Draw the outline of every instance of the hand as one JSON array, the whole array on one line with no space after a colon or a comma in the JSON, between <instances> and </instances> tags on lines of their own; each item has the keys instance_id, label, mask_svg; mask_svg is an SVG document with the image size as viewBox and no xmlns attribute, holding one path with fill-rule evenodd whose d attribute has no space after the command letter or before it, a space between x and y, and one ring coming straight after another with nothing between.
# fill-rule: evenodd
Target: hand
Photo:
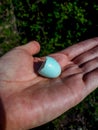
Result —
<instances>
[{"instance_id":1,"label":"hand","mask_svg":"<svg viewBox=\"0 0 98 130\"><path fill-rule=\"evenodd\" d=\"M39 76L36 72L37 68L39 64L43 59L43 57L40 58L31 56L39 52L40 48L39 44L36 42L31 42L25 45L16 48L4 55L0 60L0 102L0 111L2 118L0 120L1 124L0 125L2 130L4 129L9 130L25 130L39 126L52 120L62 114L68 110L73 107L81 101L90 93L97 88L98 82L98 38L92 39L81 42L66 49L57 53L50 55L58 61L61 66L62 70L62 74L58 78L54 79L50 79Z\"/></svg>"}]
</instances>

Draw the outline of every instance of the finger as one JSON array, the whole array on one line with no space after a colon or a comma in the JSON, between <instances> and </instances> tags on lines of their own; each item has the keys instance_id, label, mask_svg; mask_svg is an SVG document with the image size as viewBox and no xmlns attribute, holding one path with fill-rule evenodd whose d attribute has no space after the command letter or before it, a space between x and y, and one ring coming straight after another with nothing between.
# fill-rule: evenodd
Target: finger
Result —
<instances>
[{"instance_id":1,"label":"finger","mask_svg":"<svg viewBox=\"0 0 98 130\"><path fill-rule=\"evenodd\" d=\"M81 68L83 72L83 74L89 73L90 72L97 68L98 68L98 57L82 65Z\"/></svg>"},{"instance_id":2,"label":"finger","mask_svg":"<svg viewBox=\"0 0 98 130\"><path fill-rule=\"evenodd\" d=\"M98 45L98 37L96 38L95 38L83 41L68 48L60 52L68 56L70 60L74 59L74 58L83 53L93 48Z\"/></svg>"},{"instance_id":3,"label":"finger","mask_svg":"<svg viewBox=\"0 0 98 130\"><path fill-rule=\"evenodd\" d=\"M98 89L98 68L90 72L85 75L84 75L83 79L85 83L86 86L84 92L85 90L84 95L85 96L86 96L96 89L97 87Z\"/></svg>"},{"instance_id":4,"label":"finger","mask_svg":"<svg viewBox=\"0 0 98 130\"><path fill-rule=\"evenodd\" d=\"M20 48L26 51L31 55L35 55L36 54L40 51L40 47L39 43L35 41L32 41L28 43L25 45L23 45L17 48Z\"/></svg>"},{"instance_id":5,"label":"finger","mask_svg":"<svg viewBox=\"0 0 98 130\"><path fill-rule=\"evenodd\" d=\"M79 65L71 64L67 66L66 66L61 75L61 78L64 78L74 75L81 73L82 73L82 69L81 69L77 66Z\"/></svg>"},{"instance_id":6,"label":"finger","mask_svg":"<svg viewBox=\"0 0 98 130\"><path fill-rule=\"evenodd\" d=\"M89 61L97 57L98 57L98 46L96 46L96 47L82 54L74 59L73 62L79 65L84 64L84 63Z\"/></svg>"}]
</instances>

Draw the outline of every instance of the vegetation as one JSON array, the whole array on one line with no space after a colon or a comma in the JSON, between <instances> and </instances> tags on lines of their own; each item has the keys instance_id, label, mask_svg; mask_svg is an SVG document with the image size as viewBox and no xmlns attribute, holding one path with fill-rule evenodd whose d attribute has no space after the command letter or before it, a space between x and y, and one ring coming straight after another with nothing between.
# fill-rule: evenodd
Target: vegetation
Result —
<instances>
[{"instance_id":1,"label":"vegetation","mask_svg":"<svg viewBox=\"0 0 98 130\"><path fill-rule=\"evenodd\" d=\"M98 5L97 2L89 2L89 0L84 1L74 0L73 1L67 0L58 0L60 1L52 0L54 1L48 0L19 0L13 0L13 2L17 19L18 30L22 38L20 43L24 43L30 40L35 39L41 43L41 55L46 55L53 52L60 50L82 40L96 36L97 36L98 23L97 16Z\"/></svg>"},{"instance_id":2,"label":"vegetation","mask_svg":"<svg viewBox=\"0 0 98 130\"><path fill-rule=\"evenodd\" d=\"M3 54L11 49L16 46L20 44L17 43L19 43L19 39L20 39L18 34L16 25L15 21L16 21L13 10L14 8L12 3L11 0L0 0L0 56L3 55Z\"/></svg>"},{"instance_id":3,"label":"vegetation","mask_svg":"<svg viewBox=\"0 0 98 130\"><path fill-rule=\"evenodd\" d=\"M24 0L1 0L0 3L0 33L1 31L0 38L0 55L1 55L8 51L12 48L16 46L24 44L31 40L37 40L41 45L41 51L38 56L48 55L50 53L56 52L65 48L77 42L90 38L98 36L98 18L97 20L98 12L98 2L97 0L93 1L87 0L83 1L77 0L70 1L72 0ZM35 129L36 130L41 130L39 129L46 130L96 130L98 127L98 90L97 90L87 97L84 101L74 108L70 110L57 119L45 125Z\"/></svg>"}]
</instances>

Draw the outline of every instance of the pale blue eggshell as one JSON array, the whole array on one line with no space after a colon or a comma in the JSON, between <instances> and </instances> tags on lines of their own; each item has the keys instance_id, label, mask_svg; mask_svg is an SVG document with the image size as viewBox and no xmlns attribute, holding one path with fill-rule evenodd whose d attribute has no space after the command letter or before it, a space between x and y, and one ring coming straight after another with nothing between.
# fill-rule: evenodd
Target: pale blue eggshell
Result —
<instances>
[{"instance_id":1,"label":"pale blue eggshell","mask_svg":"<svg viewBox=\"0 0 98 130\"><path fill-rule=\"evenodd\" d=\"M47 56L45 61L41 66L38 72L39 74L45 77L51 78L55 78L59 76L61 73L61 68L58 62L53 58L49 56Z\"/></svg>"}]
</instances>

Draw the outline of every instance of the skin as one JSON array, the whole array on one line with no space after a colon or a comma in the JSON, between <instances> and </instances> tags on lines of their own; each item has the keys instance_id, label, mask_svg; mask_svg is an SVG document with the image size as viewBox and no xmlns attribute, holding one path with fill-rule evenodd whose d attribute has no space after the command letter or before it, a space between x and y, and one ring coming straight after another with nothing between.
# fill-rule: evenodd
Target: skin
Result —
<instances>
[{"instance_id":1,"label":"skin","mask_svg":"<svg viewBox=\"0 0 98 130\"><path fill-rule=\"evenodd\" d=\"M79 43L72 46L66 49L51 55L50 56L54 57L59 63L62 69L62 73L58 78L54 79L50 79L42 77L36 73L41 63L44 59L44 57L39 58L33 56L40 51L40 45L34 41L22 46L17 47L12 50L0 58L0 116L1 114L0 121L0 129L4 130L25 130L39 126L48 122L54 119L62 114L79 103L89 94L97 88L98 82L98 38L94 38Z\"/></svg>"}]
</instances>

